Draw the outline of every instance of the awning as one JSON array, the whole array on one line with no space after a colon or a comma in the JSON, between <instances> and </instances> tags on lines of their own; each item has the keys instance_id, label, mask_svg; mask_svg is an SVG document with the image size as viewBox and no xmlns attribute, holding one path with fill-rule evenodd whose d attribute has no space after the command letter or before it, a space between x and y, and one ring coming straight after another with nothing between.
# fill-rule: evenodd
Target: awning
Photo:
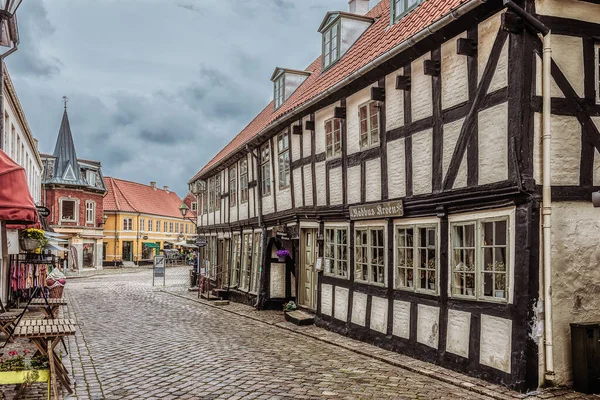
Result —
<instances>
[{"instance_id":1,"label":"awning","mask_svg":"<svg viewBox=\"0 0 600 400\"><path fill-rule=\"evenodd\" d=\"M53 238L55 237L51 237L47 239L52 242L63 243L69 243L69 240L63 239Z\"/></svg>"},{"instance_id":2,"label":"awning","mask_svg":"<svg viewBox=\"0 0 600 400\"><path fill-rule=\"evenodd\" d=\"M142 244L149 248L160 248L160 246L158 244L150 242L145 242Z\"/></svg>"},{"instance_id":3,"label":"awning","mask_svg":"<svg viewBox=\"0 0 600 400\"><path fill-rule=\"evenodd\" d=\"M45 251L46 250L57 251L66 251L69 249L59 247L51 243L49 243L44 246Z\"/></svg>"},{"instance_id":4,"label":"awning","mask_svg":"<svg viewBox=\"0 0 600 400\"><path fill-rule=\"evenodd\" d=\"M66 238L70 236L68 235L62 234L54 232L44 231L46 237L55 238Z\"/></svg>"},{"instance_id":5,"label":"awning","mask_svg":"<svg viewBox=\"0 0 600 400\"><path fill-rule=\"evenodd\" d=\"M32 225L38 223L37 209L29 191L27 180L24 168L15 163L7 154L0 150L0 220L5 220L9 228L13 225Z\"/></svg>"}]
</instances>

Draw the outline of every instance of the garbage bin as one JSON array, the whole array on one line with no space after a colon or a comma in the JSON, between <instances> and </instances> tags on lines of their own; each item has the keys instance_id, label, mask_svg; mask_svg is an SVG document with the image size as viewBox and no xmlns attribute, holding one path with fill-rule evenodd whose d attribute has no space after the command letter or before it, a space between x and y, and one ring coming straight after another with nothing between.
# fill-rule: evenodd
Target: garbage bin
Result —
<instances>
[{"instance_id":1,"label":"garbage bin","mask_svg":"<svg viewBox=\"0 0 600 400\"><path fill-rule=\"evenodd\" d=\"M193 268L191 269L190 270L190 287L196 287L197 285L197 274L194 268Z\"/></svg>"},{"instance_id":2,"label":"garbage bin","mask_svg":"<svg viewBox=\"0 0 600 400\"><path fill-rule=\"evenodd\" d=\"M596 394L600 393L600 323L575 323L571 324L572 369L573 375L573 386L576 391L589 394Z\"/></svg>"}]
</instances>

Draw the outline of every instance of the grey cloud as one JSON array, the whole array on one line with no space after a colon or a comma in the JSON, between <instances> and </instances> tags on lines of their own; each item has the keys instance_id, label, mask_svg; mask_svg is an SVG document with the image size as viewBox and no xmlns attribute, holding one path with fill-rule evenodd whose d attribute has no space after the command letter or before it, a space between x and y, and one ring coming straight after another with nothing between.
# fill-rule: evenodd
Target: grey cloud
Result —
<instances>
[{"instance_id":1,"label":"grey cloud","mask_svg":"<svg viewBox=\"0 0 600 400\"><path fill-rule=\"evenodd\" d=\"M204 15L202 14L204 14L203 10L199 7L193 4L185 3L187 4L177 4L178 7L197 13Z\"/></svg>"}]
</instances>

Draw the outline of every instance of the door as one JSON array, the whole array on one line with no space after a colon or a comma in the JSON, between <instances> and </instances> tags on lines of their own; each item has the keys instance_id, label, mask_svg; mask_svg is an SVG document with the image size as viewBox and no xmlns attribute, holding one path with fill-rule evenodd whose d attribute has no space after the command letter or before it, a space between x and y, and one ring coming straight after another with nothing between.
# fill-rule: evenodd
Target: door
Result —
<instances>
[{"instance_id":1,"label":"door","mask_svg":"<svg viewBox=\"0 0 600 400\"><path fill-rule=\"evenodd\" d=\"M132 261L132 248L133 246L131 241L124 241L122 245L122 260L125 261Z\"/></svg>"},{"instance_id":2,"label":"door","mask_svg":"<svg viewBox=\"0 0 600 400\"><path fill-rule=\"evenodd\" d=\"M317 297L317 279L315 267L316 259L316 242L317 230L313 229L304 229L302 235L302 252L300 284L300 301L302 305L312 309L316 309Z\"/></svg>"}]
</instances>

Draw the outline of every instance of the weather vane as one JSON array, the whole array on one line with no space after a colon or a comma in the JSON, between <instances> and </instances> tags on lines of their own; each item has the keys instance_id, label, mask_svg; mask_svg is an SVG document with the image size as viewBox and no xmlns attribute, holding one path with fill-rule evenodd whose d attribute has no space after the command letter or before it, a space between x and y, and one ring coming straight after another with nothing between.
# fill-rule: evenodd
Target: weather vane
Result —
<instances>
[{"instance_id":1,"label":"weather vane","mask_svg":"<svg viewBox=\"0 0 600 400\"><path fill-rule=\"evenodd\" d=\"M64 108L66 111L67 107L67 103L69 100L67 96L66 95L62 97L64 105Z\"/></svg>"}]
</instances>

